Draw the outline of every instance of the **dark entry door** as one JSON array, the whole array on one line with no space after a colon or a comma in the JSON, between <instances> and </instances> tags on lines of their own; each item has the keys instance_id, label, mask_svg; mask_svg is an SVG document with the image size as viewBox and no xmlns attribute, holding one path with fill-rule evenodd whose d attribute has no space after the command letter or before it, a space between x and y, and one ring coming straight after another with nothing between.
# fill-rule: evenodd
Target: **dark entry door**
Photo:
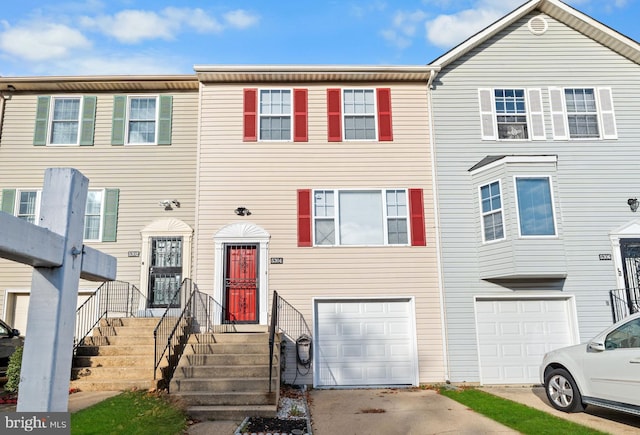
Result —
<instances>
[{"instance_id":1,"label":"dark entry door","mask_svg":"<svg viewBox=\"0 0 640 435\"><path fill-rule=\"evenodd\" d=\"M225 322L234 321L240 323L258 323L258 301L258 246L254 244L225 245L225 276L224 280L225 290Z\"/></svg>"},{"instance_id":2,"label":"dark entry door","mask_svg":"<svg viewBox=\"0 0 640 435\"><path fill-rule=\"evenodd\" d=\"M171 305L173 307L180 307L180 301L178 297L174 298L179 291L182 278L182 237L153 237L151 241L151 258L149 272L149 306L155 308L167 307Z\"/></svg>"},{"instance_id":3,"label":"dark entry door","mask_svg":"<svg viewBox=\"0 0 640 435\"><path fill-rule=\"evenodd\" d=\"M626 301L630 313L637 312L640 308L640 239L621 239L620 242L626 293Z\"/></svg>"}]
</instances>

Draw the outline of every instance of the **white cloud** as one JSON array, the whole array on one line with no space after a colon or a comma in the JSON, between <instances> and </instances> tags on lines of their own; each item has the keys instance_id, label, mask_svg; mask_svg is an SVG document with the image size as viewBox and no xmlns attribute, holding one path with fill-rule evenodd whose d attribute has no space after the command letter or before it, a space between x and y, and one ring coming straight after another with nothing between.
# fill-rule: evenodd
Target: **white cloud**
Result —
<instances>
[{"instance_id":1,"label":"white cloud","mask_svg":"<svg viewBox=\"0 0 640 435\"><path fill-rule=\"evenodd\" d=\"M381 34L388 42L400 49L406 48L410 46L415 35L419 24L421 24L427 17L426 13L420 10L412 12L399 11L394 15L391 28L383 30Z\"/></svg>"},{"instance_id":2,"label":"white cloud","mask_svg":"<svg viewBox=\"0 0 640 435\"><path fill-rule=\"evenodd\" d=\"M93 44L80 32L65 25L42 22L32 22L16 27L9 27L5 26L5 30L0 33L0 49L11 56L17 58L29 61L40 61L51 59L67 58L72 51L89 49Z\"/></svg>"},{"instance_id":3,"label":"white cloud","mask_svg":"<svg viewBox=\"0 0 640 435\"><path fill-rule=\"evenodd\" d=\"M252 15L241 9L229 12L224 15L224 19L229 26L239 29L243 29L256 25L260 18L256 15Z\"/></svg>"},{"instance_id":4,"label":"white cloud","mask_svg":"<svg viewBox=\"0 0 640 435\"><path fill-rule=\"evenodd\" d=\"M448 15L444 14L426 22L426 36L429 43L442 48L449 48L460 43L502 17L522 4L522 0L481 0L476 3L475 8L463 10L457 13Z\"/></svg>"}]
</instances>

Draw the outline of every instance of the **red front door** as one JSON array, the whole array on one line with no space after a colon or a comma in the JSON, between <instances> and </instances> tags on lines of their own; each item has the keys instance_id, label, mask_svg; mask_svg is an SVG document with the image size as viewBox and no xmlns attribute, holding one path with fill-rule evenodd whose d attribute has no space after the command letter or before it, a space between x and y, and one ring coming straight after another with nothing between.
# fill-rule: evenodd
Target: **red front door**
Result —
<instances>
[{"instance_id":1,"label":"red front door","mask_svg":"<svg viewBox=\"0 0 640 435\"><path fill-rule=\"evenodd\" d=\"M226 253L225 288L226 312L224 320L242 323L257 323L258 319L257 315L258 311L258 280L257 282L258 270L257 245L227 245L225 248Z\"/></svg>"}]
</instances>

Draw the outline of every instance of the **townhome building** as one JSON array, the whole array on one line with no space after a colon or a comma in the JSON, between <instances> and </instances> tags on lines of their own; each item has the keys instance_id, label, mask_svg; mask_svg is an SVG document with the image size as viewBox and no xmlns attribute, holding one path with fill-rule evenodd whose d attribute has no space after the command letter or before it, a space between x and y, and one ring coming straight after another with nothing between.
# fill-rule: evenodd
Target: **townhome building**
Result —
<instances>
[{"instance_id":1,"label":"townhome building","mask_svg":"<svg viewBox=\"0 0 640 435\"><path fill-rule=\"evenodd\" d=\"M116 257L118 265L117 279L148 299L149 309L165 307L184 279L191 276L192 243L195 220L197 131L198 117L198 81L195 75L180 76L30 77L0 78L2 136L0 140L0 170L1 210L37 224L44 172L48 167L74 167L90 179L84 233L85 244ZM31 268L0 259L0 315L23 334L27 333L27 317L31 280ZM96 283L81 280L78 305L97 289Z\"/></svg>"},{"instance_id":2,"label":"townhome building","mask_svg":"<svg viewBox=\"0 0 640 435\"><path fill-rule=\"evenodd\" d=\"M585 341L620 317L638 310L638 252L640 229L637 211L640 185L635 163L639 157L638 102L640 98L640 44L558 0L535 0L526 3L431 63L439 71L431 90L432 135L436 167L438 218L446 317L449 381L489 384L539 383L538 369L545 351Z\"/></svg>"},{"instance_id":3,"label":"townhome building","mask_svg":"<svg viewBox=\"0 0 640 435\"><path fill-rule=\"evenodd\" d=\"M443 326L437 268L437 253L428 124L427 86L431 71L429 67L273 66L202 66L194 67L201 84L195 257L194 281L226 308L224 317L241 323L267 325L272 295L276 292L304 321L303 335L311 337L312 365L304 365L310 357L298 355L299 333L285 334L284 382L313 384L320 387L391 385L413 385L444 380Z\"/></svg>"}]
</instances>

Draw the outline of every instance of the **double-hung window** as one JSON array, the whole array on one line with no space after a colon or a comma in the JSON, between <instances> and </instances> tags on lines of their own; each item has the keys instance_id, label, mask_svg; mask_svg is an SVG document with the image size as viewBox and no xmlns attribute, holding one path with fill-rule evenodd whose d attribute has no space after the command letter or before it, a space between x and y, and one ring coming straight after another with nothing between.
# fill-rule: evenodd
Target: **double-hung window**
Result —
<instances>
[{"instance_id":1,"label":"double-hung window","mask_svg":"<svg viewBox=\"0 0 640 435\"><path fill-rule=\"evenodd\" d=\"M379 190L315 190L313 199L314 233L315 245L408 245L408 218L407 191L403 189L393 189Z\"/></svg>"},{"instance_id":2,"label":"double-hung window","mask_svg":"<svg viewBox=\"0 0 640 435\"><path fill-rule=\"evenodd\" d=\"M101 230L104 190L90 190L88 193L85 214L84 239L90 241L99 241L101 238Z\"/></svg>"},{"instance_id":3,"label":"double-hung window","mask_svg":"<svg viewBox=\"0 0 640 435\"><path fill-rule=\"evenodd\" d=\"M377 136L376 131L376 115L374 89L345 89L343 92L343 114L344 136L345 140L375 140Z\"/></svg>"},{"instance_id":4,"label":"double-hung window","mask_svg":"<svg viewBox=\"0 0 640 435\"><path fill-rule=\"evenodd\" d=\"M482 88L478 90L482 140L546 140L542 100L542 93L540 89L532 88L498 88L494 89Z\"/></svg>"},{"instance_id":5,"label":"double-hung window","mask_svg":"<svg viewBox=\"0 0 640 435\"><path fill-rule=\"evenodd\" d=\"M127 142L130 144L153 144L156 142L157 110L157 97L151 96L133 96L128 98Z\"/></svg>"},{"instance_id":6,"label":"double-hung window","mask_svg":"<svg viewBox=\"0 0 640 435\"><path fill-rule=\"evenodd\" d=\"M343 89L333 88L327 90L327 138L329 142L339 142L344 140L381 141L393 141L391 88L359 89Z\"/></svg>"},{"instance_id":7,"label":"double-hung window","mask_svg":"<svg viewBox=\"0 0 640 435\"><path fill-rule=\"evenodd\" d=\"M265 89L259 91L259 106L260 110L259 117L259 124L260 140L267 140L290 141L292 129L291 127L292 121L292 99L290 90Z\"/></svg>"},{"instance_id":8,"label":"double-hung window","mask_svg":"<svg viewBox=\"0 0 640 435\"><path fill-rule=\"evenodd\" d=\"M594 88L586 89L564 89L567 114L567 120L569 128L569 134L571 138L599 138L598 119L598 115Z\"/></svg>"},{"instance_id":9,"label":"double-hung window","mask_svg":"<svg viewBox=\"0 0 640 435\"><path fill-rule=\"evenodd\" d=\"M18 190L17 192L16 216L33 224L37 224L39 212L40 198L40 193L36 190Z\"/></svg>"},{"instance_id":10,"label":"double-hung window","mask_svg":"<svg viewBox=\"0 0 640 435\"><path fill-rule=\"evenodd\" d=\"M495 106L497 121L498 139L528 139L527 115L525 101L525 93L524 89L494 89Z\"/></svg>"},{"instance_id":11,"label":"double-hung window","mask_svg":"<svg viewBox=\"0 0 640 435\"><path fill-rule=\"evenodd\" d=\"M551 188L551 181L549 177L544 176L542 177L515 177L518 217L520 235L524 237L529 236L556 236L556 231L554 213L553 200Z\"/></svg>"},{"instance_id":12,"label":"double-hung window","mask_svg":"<svg viewBox=\"0 0 640 435\"><path fill-rule=\"evenodd\" d=\"M500 240L505 237L504 228L502 199L500 182L496 181L480 187L481 211L482 218L483 236L485 242Z\"/></svg>"},{"instance_id":13,"label":"double-hung window","mask_svg":"<svg viewBox=\"0 0 640 435\"><path fill-rule=\"evenodd\" d=\"M49 143L53 145L78 145L79 133L80 119L82 100L80 97L52 97L52 109L50 139Z\"/></svg>"}]
</instances>

